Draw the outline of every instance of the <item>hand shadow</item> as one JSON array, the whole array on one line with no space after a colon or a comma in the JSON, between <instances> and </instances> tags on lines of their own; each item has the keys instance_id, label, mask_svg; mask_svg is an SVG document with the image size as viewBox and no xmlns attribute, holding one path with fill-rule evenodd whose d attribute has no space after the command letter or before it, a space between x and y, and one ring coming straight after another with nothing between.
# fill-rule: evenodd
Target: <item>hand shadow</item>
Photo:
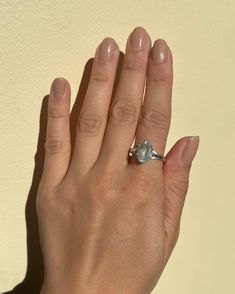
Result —
<instances>
[{"instance_id":1,"label":"hand shadow","mask_svg":"<svg viewBox=\"0 0 235 294\"><path fill-rule=\"evenodd\" d=\"M37 149L34 158L35 162L35 166L32 181L25 208L25 212L27 235L27 268L24 280L17 285L10 291L1 294L36 294L40 293L43 280L43 260L40 246L38 226L36 210L36 197L41 177L43 170L45 154L44 146L45 144L47 124L47 107L49 95L46 95L43 99L41 106L39 131ZM76 99L72 108L70 115L70 128L72 152L73 153L76 134L77 119L79 115L88 85L90 77L93 62L94 58L90 58L86 63ZM111 100L112 102L115 95L122 67L124 54L121 51L119 59Z\"/></svg>"}]
</instances>

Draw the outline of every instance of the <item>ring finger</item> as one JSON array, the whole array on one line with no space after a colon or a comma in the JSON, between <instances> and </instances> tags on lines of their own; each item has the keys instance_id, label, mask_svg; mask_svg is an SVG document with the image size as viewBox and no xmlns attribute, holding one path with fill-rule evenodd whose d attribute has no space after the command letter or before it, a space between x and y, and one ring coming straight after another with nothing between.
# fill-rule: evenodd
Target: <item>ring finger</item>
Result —
<instances>
[{"instance_id":1,"label":"ring finger","mask_svg":"<svg viewBox=\"0 0 235 294\"><path fill-rule=\"evenodd\" d=\"M160 39L155 42L150 55L147 73L146 91L143 105L141 109L140 117L136 132L136 144L140 143L145 139L149 140L152 144L155 150L162 155L164 154L171 118L171 106L172 84L173 77L172 62L172 55L170 50L165 41ZM135 157L132 157L131 162L136 161ZM155 164L153 159L151 164Z\"/></svg>"}]
</instances>

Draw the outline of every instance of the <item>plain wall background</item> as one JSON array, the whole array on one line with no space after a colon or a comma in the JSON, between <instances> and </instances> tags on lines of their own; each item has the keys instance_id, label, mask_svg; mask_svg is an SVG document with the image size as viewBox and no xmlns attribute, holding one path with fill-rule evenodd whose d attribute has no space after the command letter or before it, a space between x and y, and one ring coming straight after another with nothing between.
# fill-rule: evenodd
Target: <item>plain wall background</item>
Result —
<instances>
[{"instance_id":1,"label":"plain wall background","mask_svg":"<svg viewBox=\"0 0 235 294\"><path fill-rule=\"evenodd\" d=\"M166 152L180 138L186 135L200 135L200 146L192 167L190 184L182 219L180 238L154 293L209 294L234 293L235 257L234 211L235 205L234 188L235 136L234 128L235 124L235 20L234 16L235 2L222 0L192 1L157 0L106 1L79 0L37 1L0 0L0 87L1 91L0 120L0 187L0 292L9 290L24 278L27 263L26 248L25 205L32 178L38 133L40 109L43 97L49 93L51 83L55 77L62 76L69 80L72 90L72 103L76 97L85 64L89 58L94 56L95 49L104 37L113 37L120 46L120 50L124 51L127 37L135 26L143 26L149 33L153 41L158 38L164 38L172 50L174 60L173 114Z\"/></svg>"}]
</instances>

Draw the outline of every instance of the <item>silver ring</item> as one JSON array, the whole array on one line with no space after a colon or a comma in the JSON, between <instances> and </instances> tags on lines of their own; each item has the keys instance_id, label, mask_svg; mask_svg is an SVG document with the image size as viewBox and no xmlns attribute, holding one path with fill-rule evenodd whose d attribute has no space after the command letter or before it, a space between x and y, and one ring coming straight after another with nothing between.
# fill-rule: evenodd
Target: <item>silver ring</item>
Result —
<instances>
[{"instance_id":1,"label":"silver ring","mask_svg":"<svg viewBox=\"0 0 235 294\"><path fill-rule=\"evenodd\" d=\"M160 154L155 151L152 144L147 140L143 140L142 142L132 148L129 149L129 156L131 156L134 154L135 154L137 159L139 162L140 163L144 163L151 159L160 160L164 162L166 161L163 155Z\"/></svg>"}]
</instances>

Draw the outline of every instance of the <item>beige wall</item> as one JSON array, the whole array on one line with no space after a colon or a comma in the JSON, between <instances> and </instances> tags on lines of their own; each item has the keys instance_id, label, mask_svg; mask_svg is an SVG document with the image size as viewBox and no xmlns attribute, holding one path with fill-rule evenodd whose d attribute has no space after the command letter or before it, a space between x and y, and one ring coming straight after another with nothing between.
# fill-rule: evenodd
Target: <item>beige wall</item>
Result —
<instances>
[{"instance_id":1,"label":"beige wall","mask_svg":"<svg viewBox=\"0 0 235 294\"><path fill-rule=\"evenodd\" d=\"M55 77L62 76L70 81L72 90L72 102L75 98L86 61L93 56L95 49L104 37L111 36L116 40L123 52L128 34L135 26L140 25L146 28L153 40L157 38L164 38L170 46L174 56L174 81L172 122L167 147L167 151L176 140L185 135L200 135L201 140L198 153L193 164L190 186L182 220L181 235L174 252L158 284L154 293L207 294L234 293L235 257L234 211L235 207L234 179L235 139L235 20L234 16L235 2L221 0L193 1L153 0L109 1L79 0L37 1L8 1L0 0L0 87L1 91L0 122L0 184L1 188L0 199L0 292L11 289L24 278L27 260L26 251L26 232L24 210L31 183L34 166L34 156L37 145L40 109L43 97L49 93L50 84Z\"/></svg>"}]
</instances>

